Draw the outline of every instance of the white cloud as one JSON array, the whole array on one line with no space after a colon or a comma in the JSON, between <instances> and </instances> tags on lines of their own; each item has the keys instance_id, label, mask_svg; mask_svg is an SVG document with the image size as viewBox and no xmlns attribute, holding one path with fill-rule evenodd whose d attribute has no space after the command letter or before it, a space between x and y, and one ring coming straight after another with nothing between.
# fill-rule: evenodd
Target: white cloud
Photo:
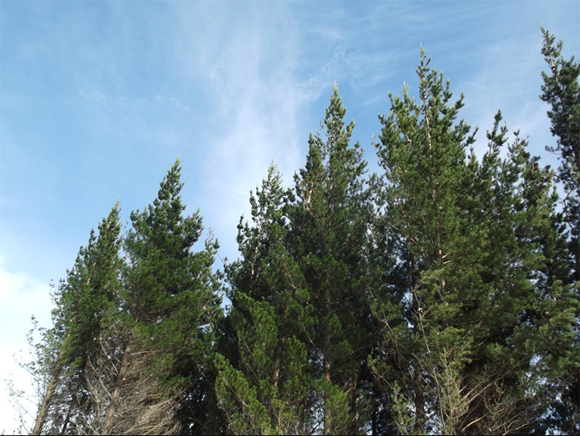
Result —
<instances>
[{"instance_id":1,"label":"white cloud","mask_svg":"<svg viewBox=\"0 0 580 436\"><path fill-rule=\"evenodd\" d=\"M185 193L193 192L194 199L184 198L185 203L201 210L206 226L215 229L226 256L236 255L235 234L240 214L247 215L249 191L260 184L273 158L291 186L293 173L303 164L308 131L301 124L303 118L317 122L325 113L310 113L320 97L329 98L333 81L337 81L351 117L358 123L355 131L379 129L375 113L388 109L387 90L399 94L403 79L413 81L420 41L434 57L433 62L448 74L457 97L465 89L467 106L461 114L484 134L500 107L512 131L519 127L540 153L550 138L544 105L538 100L541 65L539 23L530 25L540 15L548 28L565 40L567 53L577 52L577 6L572 2L561 2L576 14L569 13L568 38L557 28L563 10L536 2L524 10L503 2L485 8L456 2L443 14L434 12L440 7L408 2L381 2L371 7L353 2L332 5L313 2L103 2L87 7L76 1L34 9L29 2L13 2L4 12L12 16L13 35L4 28L2 37L21 42L2 45L7 54L15 46L19 55L6 65L18 66L17 77L30 76L26 87L12 89L17 103L30 91L32 103L12 125L8 122L18 106L5 107L4 123L0 128L3 156L12 168L5 187L0 200L11 236L2 236L4 248L9 245L16 268L0 262L0 314L2 321L3 378L18 372L11 355L24 345L32 313L38 315L42 325L48 325L51 306L47 284L26 271L53 276L61 273L89 232L84 223L95 224L96 198L106 197L107 208L121 192L124 210L142 206L155 191L162 165L183 154ZM21 141L8 148L8 131L19 124L24 126ZM0 422L12 422L3 389L0 395ZM368 114L380 100L384 103L366 120L349 109L364 105ZM68 106L71 94L84 104ZM14 12L25 5L20 25ZM27 385L26 375L18 377L18 384ZM44 122L46 132L34 130ZM0 424L0 430L10 430L8 424ZM194 183L186 179L194 172Z\"/></svg>"},{"instance_id":2,"label":"white cloud","mask_svg":"<svg viewBox=\"0 0 580 436\"><path fill-rule=\"evenodd\" d=\"M78 91L78 96L82 99L86 101L91 105L99 109L131 110L140 111L157 108L163 110L180 110L186 112L191 112L190 107L181 100L173 96L162 95L158 94L154 95L148 95L137 98L124 95L108 95L101 91L95 90L82 90Z\"/></svg>"},{"instance_id":3,"label":"white cloud","mask_svg":"<svg viewBox=\"0 0 580 436\"><path fill-rule=\"evenodd\" d=\"M26 339L25 334L32 327L31 316L35 315L41 326L48 327L50 323L50 309L52 305L50 298L49 285L34 277L21 272L8 271L5 267L3 259L0 255L0 330L3 334L0 338L0 348L3 353L3 358L0 362L0 373L3 377L0 381L0 430L4 433L16 432L18 428L18 413L10 402L6 380L12 380L16 389L23 390L28 398L33 395L29 374L15 362L15 357L27 361ZM27 402L22 404L30 414L27 418L29 423L35 411L33 403Z\"/></svg>"},{"instance_id":4,"label":"white cloud","mask_svg":"<svg viewBox=\"0 0 580 436\"><path fill-rule=\"evenodd\" d=\"M319 25L311 28L310 31L319 35L328 40L336 41L344 39L344 34L339 28L331 26L323 25Z\"/></svg>"},{"instance_id":5,"label":"white cloud","mask_svg":"<svg viewBox=\"0 0 580 436\"><path fill-rule=\"evenodd\" d=\"M314 69L314 73L309 74L308 77L297 84L297 88L300 94L300 98L306 101L310 101L317 100L325 90L329 90L334 82L339 82L347 73L347 68L348 62L346 50L342 47L338 46L333 49L332 54L319 68Z\"/></svg>"},{"instance_id":6,"label":"white cloud","mask_svg":"<svg viewBox=\"0 0 580 436\"><path fill-rule=\"evenodd\" d=\"M184 20L186 40L184 44L183 66L203 87L208 104L209 122L202 157L205 196L200 207L205 222L212 227L230 257L236 253L235 242L236 225L242 212L247 216L250 190L254 189L266 175L268 165L273 159L289 183L301 157L300 142L305 140L298 135L298 117L304 101L293 73L299 55L296 45L293 23L284 13L284 6L268 7L258 15L251 6L234 18L229 11L199 8L191 9ZM212 20L205 20L204 14L213 15ZM216 20L215 14L221 14Z\"/></svg>"}]
</instances>

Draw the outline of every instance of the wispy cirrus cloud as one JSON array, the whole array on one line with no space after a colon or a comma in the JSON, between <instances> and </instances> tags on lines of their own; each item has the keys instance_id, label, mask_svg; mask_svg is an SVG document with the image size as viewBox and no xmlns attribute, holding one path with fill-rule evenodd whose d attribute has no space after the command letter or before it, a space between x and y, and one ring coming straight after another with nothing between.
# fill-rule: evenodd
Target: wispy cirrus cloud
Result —
<instances>
[{"instance_id":1,"label":"wispy cirrus cloud","mask_svg":"<svg viewBox=\"0 0 580 436\"><path fill-rule=\"evenodd\" d=\"M229 256L237 251L234 247L236 225L242 212L248 217L250 191L260 184L270 163L274 161L284 175L286 182L290 183L293 171L297 169L302 156L298 130L299 116L304 100L299 91L294 71L299 54L294 24L284 5L267 5L261 3L240 11L226 10L201 4L187 9L183 17L184 33L182 63L190 79L195 81L203 90L203 97L207 104L207 128L202 140L204 151L201 156L205 183L201 209L207 223L211 224ZM219 14L219 20L205 20L204 16Z\"/></svg>"},{"instance_id":2,"label":"wispy cirrus cloud","mask_svg":"<svg viewBox=\"0 0 580 436\"><path fill-rule=\"evenodd\" d=\"M187 112L191 111L190 106L180 99L174 96L162 95L157 94L140 97L132 97L125 95L111 95L99 90L86 90L82 89L78 91L78 97L99 108L114 107L118 109L145 110L157 109L162 110L181 110Z\"/></svg>"},{"instance_id":3,"label":"wispy cirrus cloud","mask_svg":"<svg viewBox=\"0 0 580 436\"><path fill-rule=\"evenodd\" d=\"M540 52L541 40L539 29L528 29L525 33L522 28L522 32L506 35L499 41L490 44L481 50L481 56L478 61L479 65L471 69L474 73L458 84L466 95L464 112L471 124L479 127L477 146L477 151L482 153L487 147L486 132L492 128L494 116L499 109L510 132L519 131L522 137L530 136L530 151L534 154L542 154L544 158L552 159L544 151L544 146L550 141L549 120L546 114L547 106L540 101L541 83L540 73L544 67ZM537 74L529 74L533 70Z\"/></svg>"}]
</instances>

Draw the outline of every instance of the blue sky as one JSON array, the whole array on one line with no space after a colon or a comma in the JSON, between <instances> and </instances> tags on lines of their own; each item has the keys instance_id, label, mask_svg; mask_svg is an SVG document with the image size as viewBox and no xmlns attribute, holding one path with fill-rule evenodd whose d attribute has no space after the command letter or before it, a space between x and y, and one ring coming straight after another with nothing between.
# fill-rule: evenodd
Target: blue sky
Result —
<instances>
[{"instance_id":1,"label":"blue sky","mask_svg":"<svg viewBox=\"0 0 580 436\"><path fill-rule=\"evenodd\" d=\"M49 282L65 276L80 247L118 199L126 221L131 210L142 209L155 198L160 181L178 156L182 162L183 199L190 213L200 208L206 229L212 228L221 245L220 257L236 258L236 228L240 215L248 212L249 191L259 185L273 159L290 186L293 174L304 164L309 132L317 132L336 81L347 110L347 120L355 120L354 138L365 147L368 161L375 160L371 140L381 132L377 115L389 111L388 91L399 94L404 81L416 95L416 74L421 44L432 58L432 64L448 78L457 97L464 91L466 105L460 116L481 130L476 148L485 150L484 133L491 126L495 112L501 108L509 128L529 135L532 152L544 155L544 163L557 163L543 148L552 143L545 104L539 100L542 63L540 23L564 41L564 56L580 55L580 1L348 1L199 1L0 1L0 332L0 351L5 357L0 364L2 380L12 375L18 388L28 389L28 380L8 357L25 347L32 313L47 327L50 321ZM13 412L8 406L4 384L0 384L0 431L11 432Z\"/></svg>"}]
</instances>

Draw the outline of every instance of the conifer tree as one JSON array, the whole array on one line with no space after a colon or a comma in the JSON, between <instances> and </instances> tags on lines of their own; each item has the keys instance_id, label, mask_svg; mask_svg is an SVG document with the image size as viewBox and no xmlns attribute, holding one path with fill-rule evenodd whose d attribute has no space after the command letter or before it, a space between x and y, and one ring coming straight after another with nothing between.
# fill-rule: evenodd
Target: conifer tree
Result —
<instances>
[{"instance_id":1,"label":"conifer tree","mask_svg":"<svg viewBox=\"0 0 580 436\"><path fill-rule=\"evenodd\" d=\"M102 354L114 352L114 347L109 346L115 342L119 320L119 304L122 288L120 280L122 261L119 256L122 239L120 234L119 209L118 203L98 226L98 235L92 230L87 247L81 247L73 268L68 272L66 280L61 281L54 296L56 307L53 311L54 327L45 332L43 340L40 368L49 378L32 434L81 434L94 432L100 425L101 411L98 393L99 385L107 382L105 375L101 372L105 368L98 368L100 362L112 356Z\"/></svg>"},{"instance_id":2,"label":"conifer tree","mask_svg":"<svg viewBox=\"0 0 580 436\"><path fill-rule=\"evenodd\" d=\"M548 151L558 153L562 163L558 169L558 179L563 185L565 196L563 200L563 220L569 232L568 247L569 259L568 276L565 282L575 284L580 298L580 87L579 83L580 65L574 58L564 59L562 55L563 43L560 39L556 44L555 37L542 27L542 32L544 39L541 51L549 68L549 73L542 72L543 81L541 99L551 105L547 115L551 121L551 132L557 139L557 147L547 147ZM560 425L572 432L580 430L580 370L576 369L573 380L566 387L558 411Z\"/></svg>"},{"instance_id":3,"label":"conifer tree","mask_svg":"<svg viewBox=\"0 0 580 436\"><path fill-rule=\"evenodd\" d=\"M178 159L161 183L157 198L142 212L131 212L132 228L127 236L125 247L129 261L125 276L126 293L125 300L127 315L125 322L128 332L122 363L104 432L121 432L125 433L146 432L171 433L178 432L193 433L206 432L208 423L206 400L212 391L210 366L215 339L214 326L220 317L217 278L211 270L218 245L211 237L206 240L204 249L195 252L191 249L201 236L202 220L198 212L190 216L182 216L185 207L181 202L180 163Z\"/></svg>"},{"instance_id":4,"label":"conifer tree","mask_svg":"<svg viewBox=\"0 0 580 436\"><path fill-rule=\"evenodd\" d=\"M562 57L563 41L555 42L555 37L542 27L542 31L544 38L542 52L549 67L549 74L542 72L543 81L541 99L551 106L548 115L551 121L551 132L557 139L557 147L548 147L548 151L560 153L561 164L558 170L558 178L563 184L566 196L564 200L566 220L569 224L571 230L570 251L572 259L571 282L580 282L580 87L578 79L580 75L580 64L575 60L573 55L568 61Z\"/></svg>"},{"instance_id":5,"label":"conifer tree","mask_svg":"<svg viewBox=\"0 0 580 436\"><path fill-rule=\"evenodd\" d=\"M499 111L487 136L488 151L479 159L472 148L477 134L459 117L464 95L454 102L450 86L421 50L418 101L404 87L402 98L390 95L391 111L380 118L382 130L376 149L381 172L366 183L366 164L360 144L350 145L355 122L345 124L345 110L335 85L319 134L310 135L305 167L294 175L294 189L284 189L279 171L272 163L260 188L250 194L251 221L238 224L239 260L225 267L226 286L221 286L222 273L212 271L218 246L211 233L201 248L202 216L184 214L180 160L176 161L162 181L156 199L142 211L131 212L131 230L122 237L118 203L80 249L76 261L54 292L53 328L44 331L32 369L44 388L32 434L227 434L560 433L580 433L580 103L580 63L562 58L562 43L542 27L544 38L542 53L548 65L540 98L550 105L551 130L562 162L556 175L527 152L527 141L517 132L510 136ZM224 318L218 291L225 289L232 306ZM559 200L554 182L562 183L565 198Z\"/></svg>"},{"instance_id":6,"label":"conifer tree","mask_svg":"<svg viewBox=\"0 0 580 436\"><path fill-rule=\"evenodd\" d=\"M565 286L554 272L562 271L561 262L547 257L561 246L561 236L555 224L555 196L550 174L525 152L526 142L517 135L508 147L508 158L500 159L500 150L507 144L507 129L500 127L501 117L498 113L493 131L488 134L490 148L480 163L469 148L475 139L467 123L456 120L464 97L453 103L449 84L429 64L422 49L419 69L419 102L412 99L405 87L402 98L391 96L391 112L381 118L383 128L377 150L384 173L378 188L379 218L373 231L379 264L375 267L374 314L383 326L381 346L371 359L376 384L382 388L399 431L405 433L494 433L530 431L538 428L547 407L559 393L545 388L572 366L574 351L572 332L577 304L569 286Z\"/></svg>"},{"instance_id":7,"label":"conifer tree","mask_svg":"<svg viewBox=\"0 0 580 436\"><path fill-rule=\"evenodd\" d=\"M367 230L369 219L369 195L362 179L367 167L359 144L350 145L354 123L344 124L345 111L336 86L324 119L325 139L318 135L310 135L306 166L295 175L296 200L288 211L292 230L292 250L306 282L306 290L317 321L308 338L308 358L312 366L312 375L317 381L318 409L324 434L348 433L357 435L369 421L371 397L365 362L372 340L372 325L367 293Z\"/></svg>"},{"instance_id":8,"label":"conifer tree","mask_svg":"<svg viewBox=\"0 0 580 436\"><path fill-rule=\"evenodd\" d=\"M313 324L308 305L304 304L308 297L303 277L287 246L289 229L285 214L285 207L291 193L282 188L280 174L275 166L271 164L266 180L251 198L252 226L240 219L238 240L242 259L227 268L232 306L228 315L234 332L235 350L229 353L229 359L220 353L215 360L219 372L216 386L219 404L226 418L226 432L234 434L310 434L313 430L311 415L313 382L310 372L303 338Z\"/></svg>"}]
</instances>

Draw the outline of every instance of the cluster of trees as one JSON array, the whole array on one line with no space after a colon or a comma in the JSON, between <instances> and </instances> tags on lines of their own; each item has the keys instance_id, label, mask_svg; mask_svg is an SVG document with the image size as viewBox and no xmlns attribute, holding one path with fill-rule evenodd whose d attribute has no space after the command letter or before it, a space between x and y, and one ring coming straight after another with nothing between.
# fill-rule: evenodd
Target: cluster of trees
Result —
<instances>
[{"instance_id":1,"label":"cluster of trees","mask_svg":"<svg viewBox=\"0 0 580 436\"><path fill-rule=\"evenodd\" d=\"M44 387L33 434L360 434L423 433L474 434L580 432L580 238L580 63L561 57L562 43L545 30L542 52L549 66L540 97L552 107L548 114L562 163L556 174L526 151L527 142L517 133L511 138L498 111L493 129L487 133L488 149L481 158L474 153L475 131L458 117L464 97L454 100L449 85L421 52L418 98L414 99L405 88L401 97L390 96L391 112L379 118L383 129L376 150L381 172L369 175L360 144L350 144L354 123L345 124L345 109L335 87L320 135L310 135L306 166L294 175L294 188L284 188L277 168L272 164L262 185L250 194L251 222L240 219L238 238L240 259L219 270L213 267L218 247L211 234L201 246L202 219L198 212L187 216L182 203L179 160L168 172L152 205L131 214L131 228L123 234L117 204L81 249L73 267L55 289L54 327L44 331L33 369ZM226 310L221 305L222 292L232 303ZM564 199L555 194L557 181L563 186Z\"/></svg>"}]
</instances>

